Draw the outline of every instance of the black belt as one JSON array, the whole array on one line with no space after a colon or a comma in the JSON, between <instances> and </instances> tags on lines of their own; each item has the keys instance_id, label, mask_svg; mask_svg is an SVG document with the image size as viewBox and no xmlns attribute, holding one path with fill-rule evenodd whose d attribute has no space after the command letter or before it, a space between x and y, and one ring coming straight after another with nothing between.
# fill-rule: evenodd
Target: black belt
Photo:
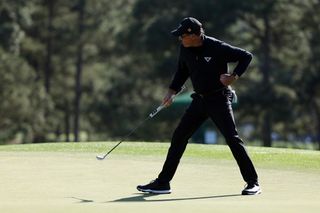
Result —
<instances>
[{"instance_id":1,"label":"black belt","mask_svg":"<svg viewBox=\"0 0 320 213\"><path fill-rule=\"evenodd\" d=\"M229 89L226 87L224 87L210 92L204 93L200 93L196 92L196 94L203 98L206 97L213 96L211 95L216 95L220 94L225 95L225 92Z\"/></svg>"}]
</instances>

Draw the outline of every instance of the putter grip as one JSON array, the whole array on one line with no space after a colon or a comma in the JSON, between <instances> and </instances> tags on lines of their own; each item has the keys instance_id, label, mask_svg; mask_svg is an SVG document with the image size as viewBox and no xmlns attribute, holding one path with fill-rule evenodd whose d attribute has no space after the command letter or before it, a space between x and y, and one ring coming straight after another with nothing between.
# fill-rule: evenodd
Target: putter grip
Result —
<instances>
[{"instance_id":1,"label":"putter grip","mask_svg":"<svg viewBox=\"0 0 320 213\"><path fill-rule=\"evenodd\" d=\"M158 108L151 113L150 114L149 116L152 118L153 117L165 107L164 105L159 105L161 106L157 107Z\"/></svg>"},{"instance_id":2,"label":"putter grip","mask_svg":"<svg viewBox=\"0 0 320 213\"><path fill-rule=\"evenodd\" d=\"M150 118L152 118L165 107L165 105L161 105L151 113L149 115ZM176 94L171 96L172 101L175 97L176 96L183 92L184 91L186 87L184 85L180 88L182 89Z\"/></svg>"},{"instance_id":3,"label":"putter grip","mask_svg":"<svg viewBox=\"0 0 320 213\"><path fill-rule=\"evenodd\" d=\"M162 105L158 106L152 113L151 112L149 116L152 118L159 112L164 108L165 108L165 105ZM171 98L172 99L177 95L172 95Z\"/></svg>"}]
</instances>

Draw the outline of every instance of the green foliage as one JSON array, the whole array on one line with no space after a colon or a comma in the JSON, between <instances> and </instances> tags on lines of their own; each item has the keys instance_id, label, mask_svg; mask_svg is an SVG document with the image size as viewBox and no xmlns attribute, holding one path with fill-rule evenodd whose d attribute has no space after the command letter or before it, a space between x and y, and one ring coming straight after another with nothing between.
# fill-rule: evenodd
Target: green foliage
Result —
<instances>
[{"instance_id":1,"label":"green foliage","mask_svg":"<svg viewBox=\"0 0 320 213\"><path fill-rule=\"evenodd\" d=\"M78 12L80 1L42 0L2 1L0 5L0 52L1 56L0 73L0 96L3 101L0 105L1 118L0 125L1 141L8 141L19 136L23 142L48 141L47 135L55 135L49 140L59 140L64 133L64 138L71 138L74 125L75 80L77 48L79 43L83 43L83 63L81 81L80 130L89 135L89 140L109 138L118 138L131 130L159 104L175 71L179 42L169 34L175 28L183 17L190 16L197 17L203 24L207 34L249 50L254 54L254 59L248 70L234 86L237 90L240 99L236 111L239 125L250 123L256 126L250 139L261 140L266 135L276 133L284 140L308 136L320 142L319 56L319 18L320 10L319 1L278 0L248 1L224 0L200 1L182 0L173 1L141 0L94 0L86 1L84 12L84 30L80 39L78 35ZM170 108L132 135L132 139L159 140L168 140L183 110Z\"/></svg>"},{"instance_id":2,"label":"green foliage","mask_svg":"<svg viewBox=\"0 0 320 213\"><path fill-rule=\"evenodd\" d=\"M38 133L44 130L44 110L48 105L44 92L39 82L35 82L35 75L33 71L23 59L11 54L6 53L0 48L0 100L1 98L0 107L1 108L0 115L1 119L0 124L0 141L14 140L17 133L23 132L23 142L32 142Z\"/></svg>"}]
</instances>

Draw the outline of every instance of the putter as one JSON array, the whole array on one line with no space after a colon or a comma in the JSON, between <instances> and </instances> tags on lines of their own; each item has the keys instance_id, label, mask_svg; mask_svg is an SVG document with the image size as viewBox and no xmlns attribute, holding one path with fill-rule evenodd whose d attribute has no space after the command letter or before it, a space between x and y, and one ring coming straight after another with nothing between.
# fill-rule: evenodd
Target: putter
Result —
<instances>
[{"instance_id":1,"label":"putter","mask_svg":"<svg viewBox=\"0 0 320 213\"><path fill-rule=\"evenodd\" d=\"M160 105L153 111L148 115L148 117L141 122L132 130L119 141L112 149L105 154L103 155L98 155L96 156L97 160L103 160L115 149L126 139L132 134L143 124L148 120L152 118L162 110L162 109L166 107L164 105ZM172 95L171 99L174 100L174 96L175 97L181 93L186 87L184 86L183 85L181 89L177 94L173 95Z\"/></svg>"}]
</instances>

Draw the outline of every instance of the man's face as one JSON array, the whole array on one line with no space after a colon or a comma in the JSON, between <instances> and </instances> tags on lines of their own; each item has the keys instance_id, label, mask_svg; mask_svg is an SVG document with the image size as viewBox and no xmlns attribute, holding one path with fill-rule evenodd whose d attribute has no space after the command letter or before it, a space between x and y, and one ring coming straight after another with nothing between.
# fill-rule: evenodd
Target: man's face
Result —
<instances>
[{"instance_id":1,"label":"man's face","mask_svg":"<svg viewBox=\"0 0 320 213\"><path fill-rule=\"evenodd\" d=\"M194 47L199 46L199 42L201 42L201 37L195 34L184 34L180 36L179 35L179 39L184 47Z\"/></svg>"}]
</instances>

